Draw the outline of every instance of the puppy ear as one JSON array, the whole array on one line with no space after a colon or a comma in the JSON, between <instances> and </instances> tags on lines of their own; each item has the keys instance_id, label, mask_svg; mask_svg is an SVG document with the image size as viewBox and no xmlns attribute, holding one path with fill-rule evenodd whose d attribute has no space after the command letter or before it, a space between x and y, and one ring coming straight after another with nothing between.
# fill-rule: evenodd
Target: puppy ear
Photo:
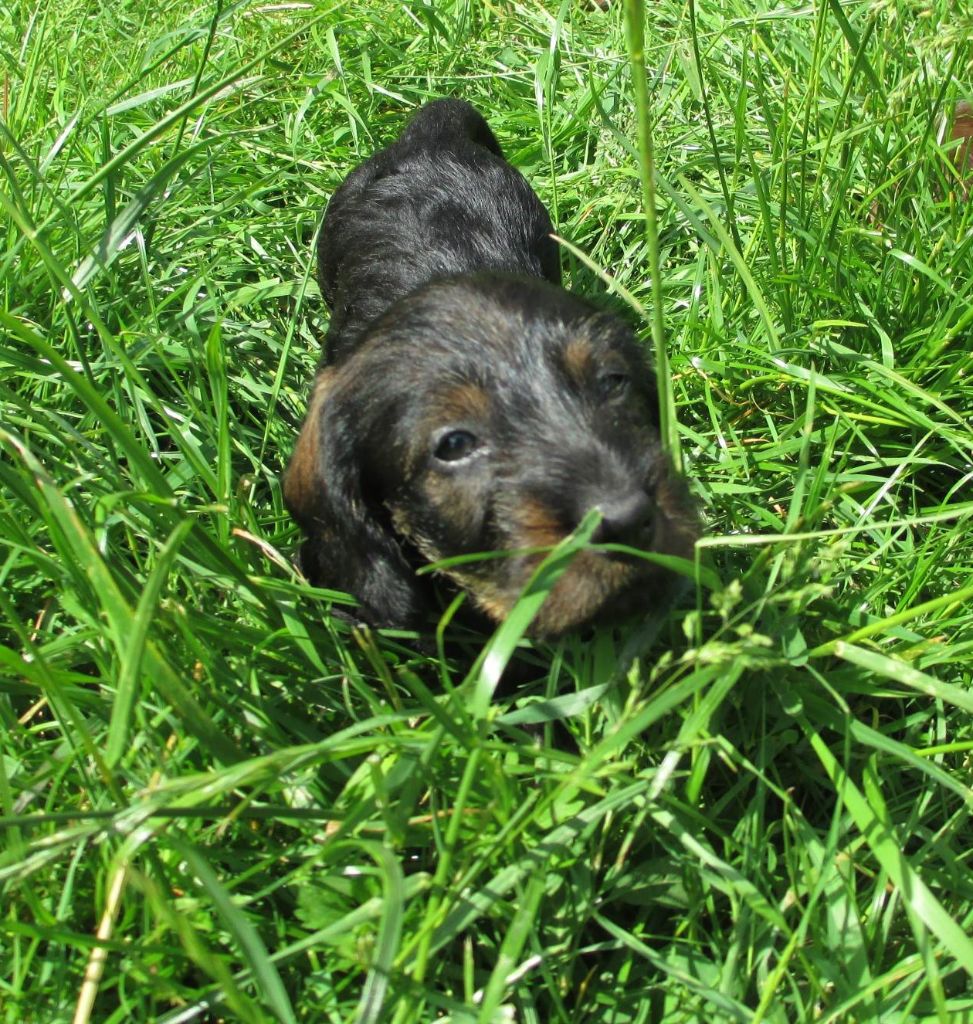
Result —
<instances>
[{"instance_id":1,"label":"puppy ear","mask_svg":"<svg viewBox=\"0 0 973 1024\"><path fill-rule=\"evenodd\" d=\"M304 421L285 473L283 487L286 506L297 523L307 532L313 521L316 503L323 492L324 484L323 465L321 461L321 422L323 410L335 376L334 369L320 369L316 376Z\"/></svg>"},{"instance_id":2,"label":"puppy ear","mask_svg":"<svg viewBox=\"0 0 973 1024\"><path fill-rule=\"evenodd\" d=\"M284 477L284 495L287 508L306 534L300 557L302 570L313 584L349 592L362 603L362 617L375 625L415 626L420 622L429 605L424 587L405 556L383 507L369 503L363 493L362 480L365 469L360 456L362 426L336 387L337 369L327 367L317 374L308 411Z\"/></svg>"}]
</instances>

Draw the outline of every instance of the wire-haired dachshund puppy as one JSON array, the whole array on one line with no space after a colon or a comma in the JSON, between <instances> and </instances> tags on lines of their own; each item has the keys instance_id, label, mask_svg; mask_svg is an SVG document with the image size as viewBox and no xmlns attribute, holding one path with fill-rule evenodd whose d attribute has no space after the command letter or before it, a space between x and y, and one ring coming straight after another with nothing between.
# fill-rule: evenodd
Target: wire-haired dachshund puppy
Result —
<instances>
[{"instance_id":1,"label":"wire-haired dachshund puppy","mask_svg":"<svg viewBox=\"0 0 973 1024\"><path fill-rule=\"evenodd\" d=\"M594 540L689 557L698 527L692 506L660 445L653 377L635 338L625 324L563 290L550 216L522 175L507 163L489 126L469 104L443 99L424 106L396 141L351 173L328 205L319 241L319 281L332 314L326 348L284 484L287 506L306 534L301 566L313 583L353 593L366 620L379 625L420 626L437 607L431 579L415 573L423 564L477 552L510 553L441 570L491 621L504 618L548 549L564 538L594 506L603 514ZM585 549L559 579L533 624L534 635L556 635L575 626L664 603L670 575L644 560Z\"/></svg>"}]
</instances>

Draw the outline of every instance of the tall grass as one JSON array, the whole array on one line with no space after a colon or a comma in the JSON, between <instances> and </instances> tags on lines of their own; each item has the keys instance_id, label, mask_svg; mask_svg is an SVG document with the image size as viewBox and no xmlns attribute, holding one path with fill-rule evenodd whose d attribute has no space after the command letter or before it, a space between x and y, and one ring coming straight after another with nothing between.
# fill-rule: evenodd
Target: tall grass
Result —
<instances>
[{"instance_id":1,"label":"tall grass","mask_svg":"<svg viewBox=\"0 0 973 1024\"><path fill-rule=\"evenodd\" d=\"M948 127L953 104L973 91L969 15L941 0L784 6L661 0L640 17L648 102L637 107L625 18L642 5L335 2L142 5L14 2L0 11L0 717L0 1017L9 1023L68 1021L649 1022L972 1022L973 488L973 207ZM289 562L298 537L281 504L280 475L297 430L328 317L313 282L312 244L327 197L355 163L394 135L416 104L434 95L464 95L486 112L506 151L557 214L569 284L630 316L650 345L647 309L665 348L663 391L707 525L696 592L648 623L537 646L521 639L532 597L494 638L460 637L448 657L406 634L355 629L336 610L350 599L306 586ZM497 687L509 658L517 677Z\"/></svg>"}]
</instances>

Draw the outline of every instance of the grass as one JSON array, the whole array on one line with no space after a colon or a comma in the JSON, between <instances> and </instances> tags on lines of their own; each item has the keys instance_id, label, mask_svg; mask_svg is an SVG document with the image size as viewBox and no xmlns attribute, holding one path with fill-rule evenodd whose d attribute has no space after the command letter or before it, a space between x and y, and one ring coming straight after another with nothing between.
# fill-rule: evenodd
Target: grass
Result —
<instances>
[{"instance_id":1,"label":"grass","mask_svg":"<svg viewBox=\"0 0 973 1024\"><path fill-rule=\"evenodd\" d=\"M0 12L0 855L0 1019L8 1024L70 1021L559 1022L973 1022L973 582L973 208L946 141L949 110L973 89L970 16L942 0L788 6L660 0L644 16L648 102L638 118L622 5L343 1L288 4L11 4ZM401 634L355 631L330 611L348 598L307 588L288 562L298 538L281 504L280 475L298 427L327 316L313 283L312 243L327 197L353 164L395 134L416 103L446 93L473 99L557 217L570 286L614 305L651 334L623 297L660 312L669 369L662 386L707 524L701 579L683 604L645 626L534 646L521 639L532 596L494 638L467 638L474 672ZM518 687L496 685L509 658L517 660ZM654 233L642 202L655 184ZM661 265L654 306L650 245Z\"/></svg>"}]
</instances>

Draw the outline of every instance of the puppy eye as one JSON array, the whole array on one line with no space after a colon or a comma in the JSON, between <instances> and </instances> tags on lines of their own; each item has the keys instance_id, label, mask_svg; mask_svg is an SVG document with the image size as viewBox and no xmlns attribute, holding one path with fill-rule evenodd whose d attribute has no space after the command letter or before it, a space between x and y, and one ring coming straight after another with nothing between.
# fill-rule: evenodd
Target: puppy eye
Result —
<instances>
[{"instance_id":1,"label":"puppy eye","mask_svg":"<svg viewBox=\"0 0 973 1024\"><path fill-rule=\"evenodd\" d=\"M600 374L597 379L597 385L599 393L604 400L619 398L626 392L630 384L630 377L626 372L612 370Z\"/></svg>"},{"instance_id":2,"label":"puppy eye","mask_svg":"<svg viewBox=\"0 0 973 1024\"><path fill-rule=\"evenodd\" d=\"M434 457L441 462L452 463L461 461L471 455L479 445L478 439L471 433L465 430L450 430L440 438L434 450Z\"/></svg>"}]
</instances>

